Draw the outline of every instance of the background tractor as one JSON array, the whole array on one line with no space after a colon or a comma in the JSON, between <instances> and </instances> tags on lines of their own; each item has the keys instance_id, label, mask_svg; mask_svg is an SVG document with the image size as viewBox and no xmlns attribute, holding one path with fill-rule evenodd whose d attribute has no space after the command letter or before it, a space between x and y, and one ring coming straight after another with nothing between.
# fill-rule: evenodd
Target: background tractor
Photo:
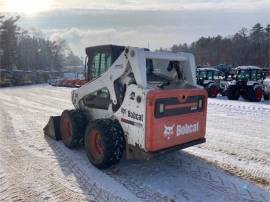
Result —
<instances>
[{"instance_id":1,"label":"background tractor","mask_svg":"<svg viewBox=\"0 0 270 202\"><path fill-rule=\"evenodd\" d=\"M230 81L228 86L226 90L226 92L228 99L233 100L238 100L241 95L244 99L251 101L256 102L262 101L261 100L264 95L265 100L269 99L269 86L267 86L267 82L263 82L265 78L265 77L261 68L254 66L240 66L235 69L236 74L234 76L234 80Z\"/></svg>"},{"instance_id":2,"label":"background tractor","mask_svg":"<svg viewBox=\"0 0 270 202\"><path fill-rule=\"evenodd\" d=\"M219 93L223 95L224 95L224 91L228 82L224 81L225 76L224 73L214 68L209 67L205 67L203 68L197 68L197 84L202 86L206 89L208 93L208 97L215 98Z\"/></svg>"}]
</instances>

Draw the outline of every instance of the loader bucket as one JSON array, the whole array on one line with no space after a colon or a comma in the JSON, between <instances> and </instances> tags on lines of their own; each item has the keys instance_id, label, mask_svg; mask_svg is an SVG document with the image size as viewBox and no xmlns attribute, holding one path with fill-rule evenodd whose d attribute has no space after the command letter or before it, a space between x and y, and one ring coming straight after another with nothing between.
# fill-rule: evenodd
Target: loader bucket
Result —
<instances>
[{"instance_id":1,"label":"loader bucket","mask_svg":"<svg viewBox=\"0 0 270 202\"><path fill-rule=\"evenodd\" d=\"M44 130L44 135L48 136L58 141L59 140L61 140L60 129L60 116L53 116L51 117L50 118L48 124L44 127L43 132Z\"/></svg>"}]
</instances>

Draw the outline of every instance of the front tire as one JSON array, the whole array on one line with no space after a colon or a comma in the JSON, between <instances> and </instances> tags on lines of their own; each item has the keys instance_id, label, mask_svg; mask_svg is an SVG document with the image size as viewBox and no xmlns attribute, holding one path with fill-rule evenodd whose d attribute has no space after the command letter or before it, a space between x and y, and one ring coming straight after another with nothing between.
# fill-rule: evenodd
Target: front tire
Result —
<instances>
[{"instance_id":1,"label":"front tire","mask_svg":"<svg viewBox=\"0 0 270 202\"><path fill-rule=\"evenodd\" d=\"M215 85L209 85L211 86L207 87L208 95L208 97L212 98L216 98L219 92L219 90L217 86Z\"/></svg>"},{"instance_id":2,"label":"front tire","mask_svg":"<svg viewBox=\"0 0 270 202\"><path fill-rule=\"evenodd\" d=\"M68 148L72 149L78 146L82 143L83 143L84 134L86 122L86 118L84 116L82 112L74 110L64 110L61 116L60 124L60 128L61 136L63 142Z\"/></svg>"},{"instance_id":3,"label":"front tire","mask_svg":"<svg viewBox=\"0 0 270 202\"><path fill-rule=\"evenodd\" d=\"M238 100L240 96L240 92L238 87L234 85L232 85L228 87L227 92L227 96L229 100Z\"/></svg>"},{"instance_id":4,"label":"front tire","mask_svg":"<svg viewBox=\"0 0 270 202\"><path fill-rule=\"evenodd\" d=\"M117 163L121 160L123 153L125 149L125 142L124 133L118 121L109 119L99 119L89 123L85 133L85 140L84 140L87 156L90 162L96 167L100 169L105 169Z\"/></svg>"}]
</instances>

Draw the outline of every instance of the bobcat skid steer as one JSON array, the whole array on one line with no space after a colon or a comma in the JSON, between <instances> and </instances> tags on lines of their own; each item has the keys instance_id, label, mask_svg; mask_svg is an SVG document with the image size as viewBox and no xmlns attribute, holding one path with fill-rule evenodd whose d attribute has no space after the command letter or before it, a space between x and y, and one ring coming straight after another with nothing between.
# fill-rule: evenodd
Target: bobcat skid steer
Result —
<instances>
[{"instance_id":1,"label":"bobcat skid steer","mask_svg":"<svg viewBox=\"0 0 270 202\"><path fill-rule=\"evenodd\" d=\"M205 138L207 107L207 92L196 85L196 69L193 55L186 53L152 52L146 49L108 45L86 48L88 59L86 67L86 78L90 81L72 92L72 102L75 108L74 110L65 110L60 117L52 117L44 129L44 133L58 140L61 139L67 147L72 149L84 143L88 158L93 165L101 169L107 168L120 161L124 153L127 158L148 159L155 154L172 150L184 148L205 142Z\"/></svg>"}]
</instances>

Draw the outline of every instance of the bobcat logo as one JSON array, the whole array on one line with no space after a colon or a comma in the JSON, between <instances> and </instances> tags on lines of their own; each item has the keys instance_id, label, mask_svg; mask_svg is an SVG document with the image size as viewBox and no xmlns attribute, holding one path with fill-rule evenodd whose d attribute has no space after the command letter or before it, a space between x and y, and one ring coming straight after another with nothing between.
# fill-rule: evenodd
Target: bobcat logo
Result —
<instances>
[{"instance_id":1,"label":"bobcat logo","mask_svg":"<svg viewBox=\"0 0 270 202\"><path fill-rule=\"evenodd\" d=\"M174 130L175 124L171 126L168 126L164 125L164 136L169 140L174 133Z\"/></svg>"}]
</instances>

